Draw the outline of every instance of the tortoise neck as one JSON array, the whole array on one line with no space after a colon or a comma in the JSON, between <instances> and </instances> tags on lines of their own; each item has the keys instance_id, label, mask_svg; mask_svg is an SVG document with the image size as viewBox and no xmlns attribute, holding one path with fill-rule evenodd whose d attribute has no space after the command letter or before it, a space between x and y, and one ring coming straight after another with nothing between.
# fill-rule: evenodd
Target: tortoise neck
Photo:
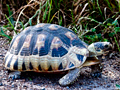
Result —
<instances>
[{"instance_id":1,"label":"tortoise neck","mask_svg":"<svg viewBox=\"0 0 120 90\"><path fill-rule=\"evenodd\" d=\"M89 53L89 57L92 57L97 56L97 52L96 51L93 43L88 46Z\"/></svg>"}]
</instances>

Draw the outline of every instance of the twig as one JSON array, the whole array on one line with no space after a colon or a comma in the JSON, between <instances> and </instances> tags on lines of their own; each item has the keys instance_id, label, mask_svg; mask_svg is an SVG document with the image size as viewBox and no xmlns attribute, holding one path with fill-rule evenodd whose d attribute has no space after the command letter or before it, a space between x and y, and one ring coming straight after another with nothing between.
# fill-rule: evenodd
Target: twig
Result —
<instances>
[{"instance_id":1,"label":"twig","mask_svg":"<svg viewBox=\"0 0 120 90\"><path fill-rule=\"evenodd\" d=\"M81 18L81 16L88 4L89 3L86 3L83 8L79 15L78 16L76 20L77 22L80 16Z\"/></svg>"},{"instance_id":2,"label":"twig","mask_svg":"<svg viewBox=\"0 0 120 90\"><path fill-rule=\"evenodd\" d=\"M17 20L15 24L15 30L17 30L17 25L19 21L20 17L25 9L28 7L27 6L23 7L23 8L18 16ZM27 5L31 3L33 1L31 0ZM16 33L14 31L14 36L16 36Z\"/></svg>"}]
</instances>

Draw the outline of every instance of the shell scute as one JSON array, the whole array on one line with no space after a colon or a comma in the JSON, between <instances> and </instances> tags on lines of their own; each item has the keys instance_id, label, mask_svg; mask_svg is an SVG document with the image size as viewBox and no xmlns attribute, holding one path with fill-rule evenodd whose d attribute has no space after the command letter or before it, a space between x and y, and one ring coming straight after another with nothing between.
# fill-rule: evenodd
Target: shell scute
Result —
<instances>
[{"instance_id":1,"label":"shell scute","mask_svg":"<svg viewBox=\"0 0 120 90\"><path fill-rule=\"evenodd\" d=\"M23 48L22 49L20 53L21 56L29 56L30 54L29 48L25 47Z\"/></svg>"},{"instance_id":2,"label":"shell scute","mask_svg":"<svg viewBox=\"0 0 120 90\"><path fill-rule=\"evenodd\" d=\"M51 66L50 66L48 70L48 71L52 71L53 70Z\"/></svg>"},{"instance_id":3,"label":"shell scute","mask_svg":"<svg viewBox=\"0 0 120 90\"><path fill-rule=\"evenodd\" d=\"M26 70L25 63L23 61L22 68L23 71Z\"/></svg>"},{"instance_id":4,"label":"shell scute","mask_svg":"<svg viewBox=\"0 0 120 90\"><path fill-rule=\"evenodd\" d=\"M70 62L68 66L68 68L72 68L76 66L71 62Z\"/></svg>"},{"instance_id":5,"label":"shell scute","mask_svg":"<svg viewBox=\"0 0 120 90\"><path fill-rule=\"evenodd\" d=\"M7 65L7 67L11 67L10 66L13 56L12 56L9 61Z\"/></svg>"},{"instance_id":6,"label":"shell scute","mask_svg":"<svg viewBox=\"0 0 120 90\"><path fill-rule=\"evenodd\" d=\"M52 53L52 57L61 57L65 55L65 54L69 52L65 49L65 48L61 46L62 47L57 48L59 49L53 48Z\"/></svg>"},{"instance_id":7,"label":"shell scute","mask_svg":"<svg viewBox=\"0 0 120 90\"><path fill-rule=\"evenodd\" d=\"M17 59L14 64L13 67L14 70L18 70L18 59Z\"/></svg>"},{"instance_id":8,"label":"shell scute","mask_svg":"<svg viewBox=\"0 0 120 90\"><path fill-rule=\"evenodd\" d=\"M50 30L57 30L60 26L53 24L48 27Z\"/></svg>"},{"instance_id":9,"label":"shell scute","mask_svg":"<svg viewBox=\"0 0 120 90\"><path fill-rule=\"evenodd\" d=\"M64 69L62 64L61 62L58 68L58 70L60 70Z\"/></svg>"},{"instance_id":10,"label":"shell scute","mask_svg":"<svg viewBox=\"0 0 120 90\"><path fill-rule=\"evenodd\" d=\"M41 66L39 64L38 69L40 71L42 71Z\"/></svg>"},{"instance_id":11,"label":"shell scute","mask_svg":"<svg viewBox=\"0 0 120 90\"><path fill-rule=\"evenodd\" d=\"M45 46L43 47L41 47L39 51L39 56L43 56L48 54L48 52Z\"/></svg>"},{"instance_id":12,"label":"shell scute","mask_svg":"<svg viewBox=\"0 0 120 90\"><path fill-rule=\"evenodd\" d=\"M38 47L36 47L35 49L34 47L33 54L33 55L37 55L38 53Z\"/></svg>"},{"instance_id":13,"label":"shell scute","mask_svg":"<svg viewBox=\"0 0 120 90\"><path fill-rule=\"evenodd\" d=\"M33 66L31 62L29 64L29 69L32 70L33 68Z\"/></svg>"}]
</instances>

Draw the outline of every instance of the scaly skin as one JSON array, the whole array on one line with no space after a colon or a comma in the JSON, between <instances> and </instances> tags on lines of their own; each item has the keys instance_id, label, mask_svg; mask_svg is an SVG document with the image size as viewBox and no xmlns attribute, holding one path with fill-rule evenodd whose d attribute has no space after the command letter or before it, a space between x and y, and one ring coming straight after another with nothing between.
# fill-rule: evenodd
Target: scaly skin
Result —
<instances>
[{"instance_id":1,"label":"scaly skin","mask_svg":"<svg viewBox=\"0 0 120 90\"><path fill-rule=\"evenodd\" d=\"M14 72L10 72L9 77L8 75L9 80L11 77L12 80L20 78L21 72L20 71L16 71Z\"/></svg>"},{"instance_id":2,"label":"scaly skin","mask_svg":"<svg viewBox=\"0 0 120 90\"><path fill-rule=\"evenodd\" d=\"M64 76L59 80L59 84L62 86L66 86L71 84L79 77L80 73L80 68L76 68L74 69L69 71L69 73Z\"/></svg>"}]
</instances>

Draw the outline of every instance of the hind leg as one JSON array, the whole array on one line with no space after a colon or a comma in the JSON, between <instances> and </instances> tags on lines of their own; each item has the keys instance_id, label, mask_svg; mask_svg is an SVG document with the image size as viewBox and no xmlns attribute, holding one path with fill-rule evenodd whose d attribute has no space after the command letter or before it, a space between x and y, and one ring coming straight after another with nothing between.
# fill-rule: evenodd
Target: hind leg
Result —
<instances>
[{"instance_id":1,"label":"hind leg","mask_svg":"<svg viewBox=\"0 0 120 90\"><path fill-rule=\"evenodd\" d=\"M100 62L99 64L93 65L91 67L91 76L96 77L101 77L102 73L103 66Z\"/></svg>"},{"instance_id":2,"label":"hind leg","mask_svg":"<svg viewBox=\"0 0 120 90\"><path fill-rule=\"evenodd\" d=\"M21 72L19 71L15 71L13 72L9 72L8 80L9 79L11 78L12 80L17 79L19 79L21 74Z\"/></svg>"}]
</instances>

